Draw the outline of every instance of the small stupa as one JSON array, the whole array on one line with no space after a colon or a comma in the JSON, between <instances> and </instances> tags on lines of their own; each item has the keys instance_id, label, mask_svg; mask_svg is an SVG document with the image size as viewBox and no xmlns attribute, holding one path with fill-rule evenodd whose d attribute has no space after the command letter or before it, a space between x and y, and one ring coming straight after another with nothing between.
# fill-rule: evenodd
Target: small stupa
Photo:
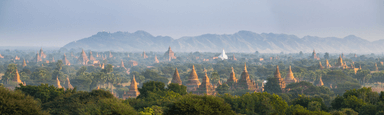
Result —
<instances>
[{"instance_id":1,"label":"small stupa","mask_svg":"<svg viewBox=\"0 0 384 115\"><path fill-rule=\"evenodd\" d=\"M69 65L67 66L71 65L68 59L67 58L65 53L64 52L63 59L62 60L64 65Z\"/></svg>"},{"instance_id":2,"label":"small stupa","mask_svg":"<svg viewBox=\"0 0 384 115\"><path fill-rule=\"evenodd\" d=\"M226 83L227 84L232 87L233 84L234 86L237 82L238 81L235 75L235 73L233 67L231 67L232 70L230 74L229 78Z\"/></svg>"},{"instance_id":3,"label":"small stupa","mask_svg":"<svg viewBox=\"0 0 384 115\"><path fill-rule=\"evenodd\" d=\"M70 83L70 81L68 77L68 75L66 79L66 84L68 89L73 89L73 87Z\"/></svg>"},{"instance_id":4,"label":"small stupa","mask_svg":"<svg viewBox=\"0 0 384 115\"><path fill-rule=\"evenodd\" d=\"M171 83L176 83L180 85L182 85L182 81L181 81L179 73L176 67L172 80Z\"/></svg>"},{"instance_id":5,"label":"small stupa","mask_svg":"<svg viewBox=\"0 0 384 115\"><path fill-rule=\"evenodd\" d=\"M57 82L56 86L58 87L56 88L63 88L60 83L59 78L58 80L58 75L56 81Z\"/></svg>"},{"instance_id":6,"label":"small stupa","mask_svg":"<svg viewBox=\"0 0 384 115\"><path fill-rule=\"evenodd\" d=\"M156 54L155 56L155 60L154 63L159 63L159 59L158 61Z\"/></svg>"},{"instance_id":7,"label":"small stupa","mask_svg":"<svg viewBox=\"0 0 384 115\"><path fill-rule=\"evenodd\" d=\"M215 95L216 93L216 92L214 88L211 84L208 75L207 77L207 73L205 70L205 77L204 75L203 80L201 84L202 85L199 85L198 89L197 87L195 91L193 91L194 94L201 95L205 95L203 94L210 95Z\"/></svg>"},{"instance_id":8,"label":"small stupa","mask_svg":"<svg viewBox=\"0 0 384 115\"><path fill-rule=\"evenodd\" d=\"M84 51L83 49L82 52L79 58L78 59L77 63L79 64L86 65L87 65L89 60L85 52Z\"/></svg>"},{"instance_id":9,"label":"small stupa","mask_svg":"<svg viewBox=\"0 0 384 115\"><path fill-rule=\"evenodd\" d=\"M286 84L282 77L281 76L280 72L279 71L279 66L277 64L276 68L276 71L274 75L274 79L275 77L278 81L281 88L281 89L285 89L286 85Z\"/></svg>"},{"instance_id":10,"label":"small stupa","mask_svg":"<svg viewBox=\"0 0 384 115\"><path fill-rule=\"evenodd\" d=\"M291 69L291 66L289 66L289 69L287 75L285 79L285 82L286 84L295 83L297 82L296 78L295 78Z\"/></svg>"},{"instance_id":11,"label":"small stupa","mask_svg":"<svg viewBox=\"0 0 384 115\"><path fill-rule=\"evenodd\" d=\"M27 66L25 59L23 59L23 63L22 66L25 67Z\"/></svg>"},{"instance_id":12,"label":"small stupa","mask_svg":"<svg viewBox=\"0 0 384 115\"><path fill-rule=\"evenodd\" d=\"M96 61L96 60L93 55L91 50L89 53L89 60L92 61Z\"/></svg>"}]
</instances>

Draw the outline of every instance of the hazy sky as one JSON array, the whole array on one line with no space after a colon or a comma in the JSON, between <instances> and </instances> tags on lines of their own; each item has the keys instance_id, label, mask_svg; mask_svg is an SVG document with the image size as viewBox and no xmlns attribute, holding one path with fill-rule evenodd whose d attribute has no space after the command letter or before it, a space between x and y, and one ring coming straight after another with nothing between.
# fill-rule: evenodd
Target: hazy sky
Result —
<instances>
[{"instance_id":1,"label":"hazy sky","mask_svg":"<svg viewBox=\"0 0 384 115\"><path fill-rule=\"evenodd\" d=\"M88 37L98 32L103 30L111 32L122 31L134 32L138 30L143 30L148 32L155 36L170 36L176 39L185 36L195 36L208 33L215 34L232 34L241 30L246 30L258 33L281 33L292 34L302 37L307 35L323 37L344 37L352 34L371 41L380 39L384 39L384 0L132 0L25 0L0 0L0 46L62 46L72 41Z\"/></svg>"}]
</instances>

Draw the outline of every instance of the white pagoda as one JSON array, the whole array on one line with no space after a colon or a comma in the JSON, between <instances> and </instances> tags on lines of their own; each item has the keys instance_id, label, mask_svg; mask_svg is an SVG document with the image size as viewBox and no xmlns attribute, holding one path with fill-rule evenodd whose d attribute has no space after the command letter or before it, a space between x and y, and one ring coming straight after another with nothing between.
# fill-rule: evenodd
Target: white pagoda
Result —
<instances>
[{"instance_id":1,"label":"white pagoda","mask_svg":"<svg viewBox=\"0 0 384 115\"><path fill-rule=\"evenodd\" d=\"M221 59L223 60L228 59L228 57L225 53L224 48L222 54L217 57Z\"/></svg>"}]
</instances>

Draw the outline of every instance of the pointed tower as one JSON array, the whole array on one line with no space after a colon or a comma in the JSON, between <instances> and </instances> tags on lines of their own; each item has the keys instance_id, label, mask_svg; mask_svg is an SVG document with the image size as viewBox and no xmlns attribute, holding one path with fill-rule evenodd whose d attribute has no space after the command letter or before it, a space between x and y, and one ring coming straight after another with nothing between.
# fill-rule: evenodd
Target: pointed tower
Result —
<instances>
[{"instance_id":1,"label":"pointed tower","mask_svg":"<svg viewBox=\"0 0 384 115\"><path fill-rule=\"evenodd\" d=\"M158 61L156 54L155 56L155 60L154 63L159 63L159 59Z\"/></svg>"},{"instance_id":2,"label":"pointed tower","mask_svg":"<svg viewBox=\"0 0 384 115\"><path fill-rule=\"evenodd\" d=\"M57 88L63 88L60 83L59 78L58 80L58 75L56 81L57 81L57 85L56 83Z\"/></svg>"},{"instance_id":3,"label":"pointed tower","mask_svg":"<svg viewBox=\"0 0 384 115\"><path fill-rule=\"evenodd\" d=\"M247 70L246 63L244 65L244 69L242 73L241 72L241 77L238 81L236 85L237 85L237 88L250 90L251 91L256 91L258 88L254 81L250 79L249 74Z\"/></svg>"},{"instance_id":4,"label":"pointed tower","mask_svg":"<svg viewBox=\"0 0 384 115\"><path fill-rule=\"evenodd\" d=\"M25 59L23 59L23 63L22 66L25 67L27 66Z\"/></svg>"},{"instance_id":5,"label":"pointed tower","mask_svg":"<svg viewBox=\"0 0 384 115\"><path fill-rule=\"evenodd\" d=\"M204 75L203 80L201 84L202 85L198 85L200 86L195 90L197 91L194 91L194 95L195 94L205 95L203 94L211 95L215 95L216 93L214 88L211 84L208 75L207 77L207 73L205 70L205 77Z\"/></svg>"},{"instance_id":6,"label":"pointed tower","mask_svg":"<svg viewBox=\"0 0 384 115\"><path fill-rule=\"evenodd\" d=\"M123 60L121 60L121 62L120 67L121 67L125 68Z\"/></svg>"},{"instance_id":7,"label":"pointed tower","mask_svg":"<svg viewBox=\"0 0 384 115\"><path fill-rule=\"evenodd\" d=\"M318 79L318 81L316 85L317 86L323 86L324 84L322 80L322 76L321 75Z\"/></svg>"},{"instance_id":8,"label":"pointed tower","mask_svg":"<svg viewBox=\"0 0 384 115\"><path fill-rule=\"evenodd\" d=\"M69 89L73 89L73 87L70 83L70 81L67 75L66 82L67 87L65 88Z\"/></svg>"},{"instance_id":9,"label":"pointed tower","mask_svg":"<svg viewBox=\"0 0 384 115\"><path fill-rule=\"evenodd\" d=\"M189 77L188 76L188 80L186 84L187 88L188 91L192 91L193 88L197 87L201 84L198 78L198 76L195 70L195 68L193 64L192 70Z\"/></svg>"},{"instance_id":10,"label":"pointed tower","mask_svg":"<svg viewBox=\"0 0 384 115\"><path fill-rule=\"evenodd\" d=\"M62 60L64 65L66 65L70 66L71 65L64 52L63 59Z\"/></svg>"},{"instance_id":11,"label":"pointed tower","mask_svg":"<svg viewBox=\"0 0 384 115\"><path fill-rule=\"evenodd\" d=\"M145 50L142 55L144 59L148 58L148 57L145 52Z\"/></svg>"},{"instance_id":12,"label":"pointed tower","mask_svg":"<svg viewBox=\"0 0 384 115\"><path fill-rule=\"evenodd\" d=\"M285 83L288 84L292 83L296 83L297 81L295 78L291 69L291 66L289 66L289 69L287 75L285 79Z\"/></svg>"},{"instance_id":13,"label":"pointed tower","mask_svg":"<svg viewBox=\"0 0 384 115\"><path fill-rule=\"evenodd\" d=\"M314 48L311 58L316 59L317 59L316 53Z\"/></svg>"},{"instance_id":14,"label":"pointed tower","mask_svg":"<svg viewBox=\"0 0 384 115\"><path fill-rule=\"evenodd\" d=\"M286 86L284 79L283 81L283 77L282 79L279 71L279 67L277 64L276 69L276 71L274 75L274 76L279 82L279 86L280 84L281 89L285 89L285 85Z\"/></svg>"},{"instance_id":15,"label":"pointed tower","mask_svg":"<svg viewBox=\"0 0 384 115\"><path fill-rule=\"evenodd\" d=\"M176 83L180 85L182 85L182 82L180 78L179 73L176 67L172 80L171 83Z\"/></svg>"},{"instance_id":16,"label":"pointed tower","mask_svg":"<svg viewBox=\"0 0 384 115\"><path fill-rule=\"evenodd\" d=\"M39 54L40 53L37 53L35 59L36 64L37 62L41 62L42 60L42 59Z\"/></svg>"},{"instance_id":17,"label":"pointed tower","mask_svg":"<svg viewBox=\"0 0 384 115\"><path fill-rule=\"evenodd\" d=\"M375 71L379 71L377 64L376 62L375 65Z\"/></svg>"},{"instance_id":18,"label":"pointed tower","mask_svg":"<svg viewBox=\"0 0 384 115\"><path fill-rule=\"evenodd\" d=\"M101 67L101 69L104 69L104 62Z\"/></svg>"},{"instance_id":19,"label":"pointed tower","mask_svg":"<svg viewBox=\"0 0 384 115\"><path fill-rule=\"evenodd\" d=\"M330 65L328 60L326 58L326 69L332 68L331 67L331 65Z\"/></svg>"},{"instance_id":20,"label":"pointed tower","mask_svg":"<svg viewBox=\"0 0 384 115\"><path fill-rule=\"evenodd\" d=\"M344 67L344 64L341 56L339 56L338 61L335 65L335 66L340 67Z\"/></svg>"},{"instance_id":21,"label":"pointed tower","mask_svg":"<svg viewBox=\"0 0 384 115\"><path fill-rule=\"evenodd\" d=\"M139 94L140 96L140 91L139 93L137 86L138 85L135 79L135 76L133 75L131 82L129 91L125 94L123 95L123 99L132 98L136 98Z\"/></svg>"},{"instance_id":22,"label":"pointed tower","mask_svg":"<svg viewBox=\"0 0 384 115\"><path fill-rule=\"evenodd\" d=\"M91 50L89 53L89 60L92 61L96 61L96 60L93 55Z\"/></svg>"},{"instance_id":23,"label":"pointed tower","mask_svg":"<svg viewBox=\"0 0 384 115\"><path fill-rule=\"evenodd\" d=\"M99 55L97 51L96 57L99 57Z\"/></svg>"},{"instance_id":24,"label":"pointed tower","mask_svg":"<svg viewBox=\"0 0 384 115\"><path fill-rule=\"evenodd\" d=\"M235 62L237 60L234 54L233 53L233 58L232 58Z\"/></svg>"},{"instance_id":25,"label":"pointed tower","mask_svg":"<svg viewBox=\"0 0 384 115\"><path fill-rule=\"evenodd\" d=\"M41 47L40 52L40 57L42 58L46 58L46 55L43 51Z\"/></svg>"},{"instance_id":26,"label":"pointed tower","mask_svg":"<svg viewBox=\"0 0 384 115\"><path fill-rule=\"evenodd\" d=\"M176 59L177 58L173 55L175 55L170 46L169 45L169 49L165 52L164 56L166 60L171 61L172 59Z\"/></svg>"},{"instance_id":27,"label":"pointed tower","mask_svg":"<svg viewBox=\"0 0 384 115\"><path fill-rule=\"evenodd\" d=\"M15 74L13 81L17 83L17 84L21 84L19 83L23 84L23 83L20 78L20 76L18 70L19 69L16 69Z\"/></svg>"},{"instance_id":28,"label":"pointed tower","mask_svg":"<svg viewBox=\"0 0 384 115\"><path fill-rule=\"evenodd\" d=\"M87 65L89 60L85 52L84 51L83 49L82 52L79 58L78 59L77 63L79 64L86 65Z\"/></svg>"},{"instance_id":29,"label":"pointed tower","mask_svg":"<svg viewBox=\"0 0 384 115\"><path fill-rule=\"evenodd\" d=\"M109 58L112 58L113 56L110 50L109 52Z\"/></svg>"},{"instance_id":30,"label":"pointed tower","mask_svg":"<svg viewBox=\"0 0 384 115\"><path fill-rule=\"evenodd\" d=\"M232 87L233 84L233 86L236 85L237 81L238 81L235 75L235 73L233 67L231 67L232 70L230 74L229 78L226 83L227 84L229 84L227 85Z\"/></svg>"},{"instance_id":31,"label":"pointed tower","mask_svg":"<svg viewBox=\"0 0 384 115\"><path fill-rule=\"evenodd\" d=\"M321 63L321 61L319 61L319 68L322 69L323 69L323 67Z\"/></svg>"}]
</instances>

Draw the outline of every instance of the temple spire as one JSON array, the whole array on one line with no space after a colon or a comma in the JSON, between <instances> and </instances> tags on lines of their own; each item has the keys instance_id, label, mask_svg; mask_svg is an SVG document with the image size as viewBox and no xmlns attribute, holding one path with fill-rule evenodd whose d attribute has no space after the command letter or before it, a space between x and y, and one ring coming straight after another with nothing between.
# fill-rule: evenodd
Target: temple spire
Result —
<instances>
[{"instance_id":1,"label":"temple spire","mask_svg":"<svg viewBox=\"0 0 384 115\"><path fill-rule=\"evenodd\" d=\"M23 59L23 65L21 66L26 67L27 65L25 59Z\"/></svg>"},{"instance_id":2,"label":"temple spire","mask_svg":"<svg viewBox=\"0 0 384 115\"><path fill-rule=\"evenodd\" d=\"M62 87L58 78L58 75L56 79L57 85L56 83L57 88L62 88Z\"/></svg>"},{"instance_id":3,"label":"temple spire","mask_svg":"<svg viewBox=\"0 0 384 115\"><path fill-rule=\"evenodd\" d=\"M15 71L15 73L14 80L12 80L18 83L16 84L21 84L19 83L23 84L23 83L20 78L20 76L17 68Z\"/></svg>"},{"instance_id":4,"label":"temple spire","mask_svg":"<svg viewBox=\"0 0 384 115\"><path fill-rule=\"evenodd\" d=\"M246 62L245 61L244 68L244 72L247 72Z\"/></svg>"},{"instance_id":5,"label":"temple spire","mask_svg":"<svg viewBox=\"0 0 384 115\"><path fill-rule=\"evenodd\" d=\"M172 80L172 83L176 83L180 85L182 85L182 82L180 78L179 73L176 67Z\"/></svg>"},{"instance_id":6,"label":"temple spire","mask_svg":"<svg viewBox=\"0 0 384 115\"><path fill-rule=\"evenodd\" d=\"M277 64L276 69L274 76L276 78L281 78L281 76L279 70L279 66Z\"/></svg>"},{"instance_id":7,"label":"temple spire","mask_svg":"<svg viewBox=\"0 0 384 115\"><path fill-rule=\"evenodd\" d=\"M68 89L73 89L73 87L70 83L70 81L68 77L68 75L66 79L66 84Z\"/></svg>"}]
</instances>

